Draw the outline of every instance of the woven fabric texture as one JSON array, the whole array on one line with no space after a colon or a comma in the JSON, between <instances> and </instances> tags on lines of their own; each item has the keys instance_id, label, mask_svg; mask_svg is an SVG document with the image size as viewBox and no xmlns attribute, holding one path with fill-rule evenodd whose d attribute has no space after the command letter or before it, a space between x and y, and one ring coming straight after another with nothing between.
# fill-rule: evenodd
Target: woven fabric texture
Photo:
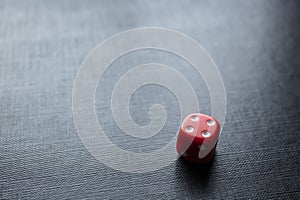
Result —
<instances>
[{"instance_id":1,"label":"woven fabric texture","mask_svg":"<svg viewBox=\"0 0 300 200\"><path fill-rule=\"evenodd\" d=\"M144 1L140 0L126 1L83 1L77 0L71 1L32 1L0 0L0 199L171 199L290 198L300 198L300 144L299 140L300 126L300 24L300 1L263 1L259 0L247 1L232 0L222 1L170 1ZM105 166L91 155L82 144L74 125L72 111L72 90L77 71L86 56L97 44L116 33L133 28L149 26L170 28L189 35L205 47L218 66L225 85L227 97L227 109L226 122L220 136L214 161L210 167L199 167L188 165L179 160L160 170L143 174L124 173ZM191 82L201 103L199 111L210 115L210 99L207 88L201 76L197 75L191 66L175 56L164 52L145 50L124 56L117 61L106 71L96 92L96 110L99 120L111 141L123 149L139 152L148 152L162 147L176 134L180 123L178 102L172 93L164 88L156 85L151 85L138 89L130 101L131 117L139 124L144 125L150 122L147 113L152 104L157 103L165 105L169 116L166 125L160 133L149 139L137 139L124 134L117 126L113 120L110 108L110 97L112 88L119 77L133 66L149 62L166 63L179 71Z\"/></svg>"}]
</instances>

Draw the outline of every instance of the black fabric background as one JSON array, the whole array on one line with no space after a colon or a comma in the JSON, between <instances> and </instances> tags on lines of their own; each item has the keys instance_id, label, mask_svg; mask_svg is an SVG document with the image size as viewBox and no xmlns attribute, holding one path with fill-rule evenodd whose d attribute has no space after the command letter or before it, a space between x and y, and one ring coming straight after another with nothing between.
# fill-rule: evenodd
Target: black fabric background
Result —
<instances>
[{"instance_id":1,"label":"black fabric background","mask_svg":"<svg viewBox=\"0 0 300 200\"><path fill-rule=\"evenodd\" d=\"M300 11L299 1L258 0L248 1L230 0L222 1L50 1L0 1L0 199L80 199L84 198L111 199L195 199L262 198L300 198L299 142L300 120L300 55ZM77 71L85 56L99 43L113 34L132 28L154 26L174 29L189 35L204 46L218 65L225 84L227 96L227 109L226 122L218 144L215 159L210 168L190 166L178 160L166 167L154 172L143 174L125 173L108 168L89 154L82 144L75 129L72 114L72 88ZM133 66L151 61L161 62L173 66L187 77L195 88L201 104L200 112L210 114L210 100L203 79L196 75L191 67L176 57L161 52L143 51L120 59L109 69L103 79L104 86L97 89L96 107L99 121L105 128L110 139L121 148L139 152L150 151L160 148L175 136L180 122L178 102L170 92L158 86L146 86L135 93L130 104L133 119L139 124L148 124L147 110L154 102L166 105L169 117L166 125L160 133L152 139L143 141L131 138L119 130L112 119L109 105L111 88L121 75Z\"/></svg>"}]
</instances>

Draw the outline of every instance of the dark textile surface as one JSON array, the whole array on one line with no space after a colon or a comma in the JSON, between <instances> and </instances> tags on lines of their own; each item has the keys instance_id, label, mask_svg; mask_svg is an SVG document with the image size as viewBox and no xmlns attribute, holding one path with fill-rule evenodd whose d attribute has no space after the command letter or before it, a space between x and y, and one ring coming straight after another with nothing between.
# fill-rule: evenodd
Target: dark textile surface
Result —
<instances>
[{"instance_id":1,"label":"dark textile surface","mask_svg":"<svg viewBox=\"0 0 300 200\"><path fill-rule=\"evenodd\" d=\"M243 1L93 1L30 1L0 1L0 162L0 199L7 199L78 199L87 198L110 199L122 198L137 199L151 199L162 198L167 199L232 198L300 198L300 165L299 161L300 105L300 25L300 1L269 1L265 0ZM160 170L143 174L124 173L107 167L93 157L84 147L80 140L74 125L72 113L72 89L76 74L85 56L99 43L113 34L132 28L147 26L165 27L180 31L192 37L206 48L218 66L224 81L227 97L227 109L226 122L218 144L215 159L210 168L202 168L188 165L179 160ZM135 93L130 104L133 119L139 124L148 124L147 110L155 102L166 106L169 117L165 127L158 135L148 140L135 140L118 129L111 116L110 105L111 90L116 80L132 66L153 61L167 64L182 72L191 82L201 102L200 112L210 114L210 98L202 78L195 74L191 66L181 62L179 58L162 52L150 51L143 51L123 57L109 68L96 92L96 108L99 120L112 142L125 149L140 152L151 151L162 147L175 135L180 123L178 116L179 110L178 103L169 91L158 86L146 86Z\"/></svg>"}]
</instances>

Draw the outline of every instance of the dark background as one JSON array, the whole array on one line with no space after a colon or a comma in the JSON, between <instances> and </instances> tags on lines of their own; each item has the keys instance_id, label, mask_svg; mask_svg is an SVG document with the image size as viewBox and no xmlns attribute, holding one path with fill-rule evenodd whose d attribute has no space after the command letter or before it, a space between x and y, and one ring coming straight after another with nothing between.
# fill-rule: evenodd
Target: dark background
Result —
<instances>
[{"instance_id":1,"label":"dark background","mask_svg":"<svg viewBox=\"0 0 300 200\"><path fill-rule=\"evenodd\" d=\"M144 199L166 198L170 199L229 198L253 198L300 197L299 141L300 123L300 55L300 2L291 0L215 1L42 1L0 1L0 199L30 198L35 199L88 198L113 199L117 198ZM131 28L153 26L170 28L187 34L203 45L208 51L218 66L224 81L227 95L227 113L225 126L220 137L215 158L210 168L190 166L179 160L160 170L144 174L125 173L108 168L89 154L82 144L75 128L72 115L72 89L76 74L85 56L99 43L114 34ZM99 121L112 141L122 148L136 152L150 151L160 148L175 136L180 123L178 102L170 92L158 86L146 86L135 93L130 104L133 119L139 124L148 124L147 110L154 103L160 103L166 106L168 113L168 121L163 130L156 136L148 140L137 140L128 136L118 129L111 116L110 103L111 88L121 75L133 66L151 61L160 62L173 66L188 78L194 87L201 103L200 112L210 114L210 99L205 85L201 77L194 73L193 68L173 55L155 51L141 51L120 59L110 67L103 79L104 86L97 89L96 105Z\"/></svg>"}]
</instances>

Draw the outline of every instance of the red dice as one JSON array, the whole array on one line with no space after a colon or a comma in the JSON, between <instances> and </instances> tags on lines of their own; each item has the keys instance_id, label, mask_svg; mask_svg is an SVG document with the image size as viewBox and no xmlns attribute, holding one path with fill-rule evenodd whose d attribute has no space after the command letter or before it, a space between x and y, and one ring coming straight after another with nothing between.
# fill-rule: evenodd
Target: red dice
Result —
<instances>
[{"instance_id":1,"label":"red dice","mask_svg":"<svg viewBox=\"0 0 300 200\"><path fill-rule=\"evenodd\" d=\"M220 129L220 125L216 119L210 116L198 113L194 113L189 115L184 119L182 124L180 128L177 140L176 149L181 158L188 161L201 164L208 163L212 160L214 154L218 139Z\"/></svg>"}]
</instances>

